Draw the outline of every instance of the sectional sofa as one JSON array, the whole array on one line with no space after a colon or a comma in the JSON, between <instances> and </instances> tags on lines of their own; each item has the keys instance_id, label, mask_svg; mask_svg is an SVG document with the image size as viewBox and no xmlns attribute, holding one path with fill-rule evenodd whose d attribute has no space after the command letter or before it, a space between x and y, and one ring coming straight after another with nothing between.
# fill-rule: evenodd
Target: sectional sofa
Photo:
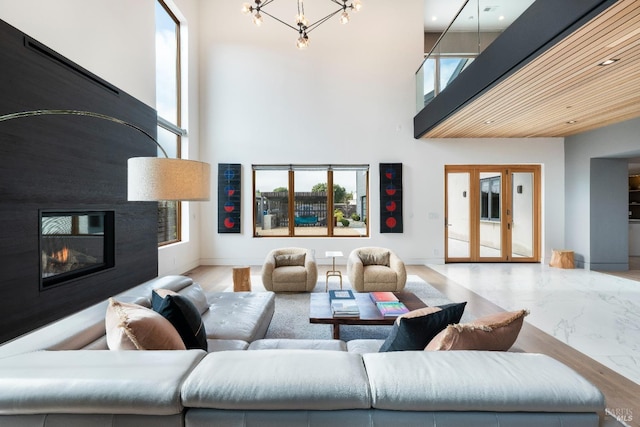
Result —
<instances>
[{"instance_id":1,"label":"sectional sofa","mask_svg":"<svg viewBox=\"0 0 640 427\"><path fill-rule=\"evenodd\" d=\"M223 426L331 426L335 425L366 426L546 426L583 427L598 426L606 404L600 391L571 369L545 355L508 352L464 351L429 352L415 351L375 353L376 344L369 341L263 339L276 307L273 292L236 293L230 292L206 293L188 277L170 276L151 280L113 298L149 307L152 289L168 289L188 297L199 310L207 333L208 350L168 350L114 351L108 349L105 326L106 301L51 324L0 346L0 425L5 426Z\"/></svg>"}]
</instances>

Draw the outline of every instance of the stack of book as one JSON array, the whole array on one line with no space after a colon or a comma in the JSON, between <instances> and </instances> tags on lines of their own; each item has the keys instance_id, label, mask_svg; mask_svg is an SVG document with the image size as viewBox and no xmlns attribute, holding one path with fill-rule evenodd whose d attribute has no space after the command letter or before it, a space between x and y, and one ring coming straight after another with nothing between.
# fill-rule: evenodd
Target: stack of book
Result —
<instances>
[{"instance_id":1,"label":"stack of book","mask_svg":"<svg viewBox=\"0 0 640 427\"><path fill-rule=\"evenodd\" d=\"M392 292L371 292L370 297L377 307L381 314L385 317L396 317L402 314L409 312L408 308L401 302L398 299Z\"/></svg>"},{"instance_id":2,"label":"stack of book","mask_svg":"<svg viewBox=\"0 0 640 427\"><path fill-rule=\"evenodd\" d=\"M351 290L331 290L329 293L330 303L333 317L359 317L360 313L355 297Z\"/></svg>"}]
</instances>

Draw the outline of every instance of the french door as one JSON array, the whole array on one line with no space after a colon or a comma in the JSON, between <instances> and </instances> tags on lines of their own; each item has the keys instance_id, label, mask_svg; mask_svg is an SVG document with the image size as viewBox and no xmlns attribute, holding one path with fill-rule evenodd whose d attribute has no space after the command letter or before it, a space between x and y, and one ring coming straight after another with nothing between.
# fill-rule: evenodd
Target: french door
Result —
<instances>
[{"instance_id":1,"label":"french door","mask_svg":"<svg viewBox=\"0 0 640 427\"><path fill-rule=\"evenodd\" d=\"M540 194L541 182L539 165L447 165L445 171L445 262L540 262Z\"/></svg>"}]
</instances>

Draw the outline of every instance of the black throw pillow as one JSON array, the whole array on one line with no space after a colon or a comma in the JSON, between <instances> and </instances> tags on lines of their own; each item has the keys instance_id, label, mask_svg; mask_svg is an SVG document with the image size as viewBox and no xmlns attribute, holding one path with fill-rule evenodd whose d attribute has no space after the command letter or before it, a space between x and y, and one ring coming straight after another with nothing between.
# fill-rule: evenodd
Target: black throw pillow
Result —
<instances>
[{"instance_id":1,"label":"black throw pillow","mask_svg":"<svg viewBox=\"0 0 640 427\"><path fill-rule=\"evenodd\" d=\"M459 323L465 308L466 302L455 303L439 306L441 310L427 315L416 317L401 317L395 322L389 335L378 352L402 351L413 350L423 350L427 345L436 335L450 324L454 324Z\"/></svg>"},{"instance_id":2,"label":"black throw pillow","mask_svg":"<svg viewBox=\"0 0 640 427\"><path fill-rule=\"evenodd\" d=\"M199 349L208 350L207 338L205 328L200 313L194 304L187 298L181 295L167 295L163 298L154 291L152 293L152 308L170 322L178 332L184 343L187 349Z\"/></svg>"}]
</instances>

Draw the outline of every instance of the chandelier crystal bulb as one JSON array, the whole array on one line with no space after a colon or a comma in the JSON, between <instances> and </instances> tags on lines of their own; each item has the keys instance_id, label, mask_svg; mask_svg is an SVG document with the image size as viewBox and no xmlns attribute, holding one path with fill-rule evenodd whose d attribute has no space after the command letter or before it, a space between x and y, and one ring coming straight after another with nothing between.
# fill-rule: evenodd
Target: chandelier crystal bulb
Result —
<instances>
[{"instance_id":1,"label":"chandelier crystal bulb","mask_svg":"<svg viewBox=\"0 0 640 427\"><path fill-rule=\"evenodd\" d=\"M308 27L309 23L304 14L298 14L296 17L296 24L301 24L306 27Z\"/></svg>"},{"instance_id":2,"label":"chandelier crystal bulb","mask_svg":"<svg viewBox=\"0 0 640 427\"><path fill-rule=\"evenodd\" d=\"M252 9L252 5L249 3L243 3L241 10L242 13L246 15L247 14L251 13Z\"/></svg>"},{"instance_id":3,"label":"chandelier crystal bulb","mask_svg":"<svg viewBox=\"0 0 640 427\"><path fill-rule=\"evenodd\" d=\"M362 9L362 0L328 0L336 4L340 7L323 18L310 21L306 19L304 4L304 0L296 0L297 4L297 13L295 16L295 26L286 22L284 20L272 15L271 12L264 11L267 16L283 24L299 33L299 37L296 41L296 46L300 49L306 49L309 45L308 33L334 16L339 15L338 19L341 24L346 24L350 22L350 12L356 13ZM253 24L259 27L263 22L263 17L261 13L265 7L268 7L274 0L243 0L246 2L242 4L241 12L252 17Z\"/></svg>"},{"instance_id":4,"label":"chandelier crystal bulb","mask_svg":"<svg viewBox=\"0 0 640 427\"><path fill-rule=\"evenodd\" d=\"M309 40L307 36L305 35L300 35L296 42L296 46L297 48L302 50L307 48L309 45Z\"/></svg>"}]
</instances>

